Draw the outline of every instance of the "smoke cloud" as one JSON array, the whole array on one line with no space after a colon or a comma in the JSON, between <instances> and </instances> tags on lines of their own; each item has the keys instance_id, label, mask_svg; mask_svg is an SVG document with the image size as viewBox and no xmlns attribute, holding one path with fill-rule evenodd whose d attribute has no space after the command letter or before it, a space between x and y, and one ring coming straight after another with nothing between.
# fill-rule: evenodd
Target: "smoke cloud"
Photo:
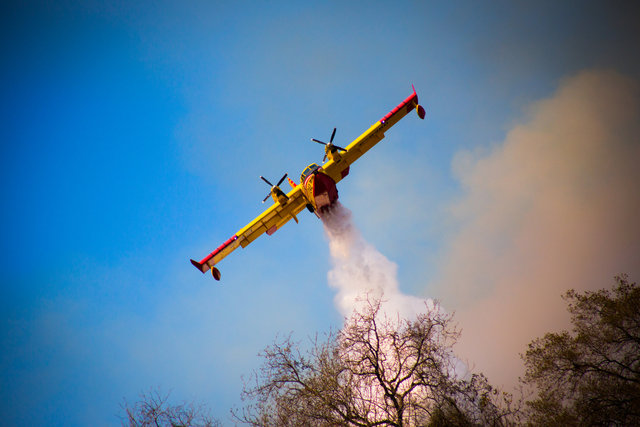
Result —
<instances>
[{"instance_id":1,"label":"smoke cloud","mask_svg":"<svg viewBox=\"0 0 640 427\"><path fill-rule=\"evenodd\" d=\"M447 244L443 249L436 280L428 285L428 291L455 312L455 318L462 330L456 353L475 371L484 372L494 384L511 388L524 372L520 356L534 338L569 327L569 318L561 295L570 288L582 291L610 287L614 274L629 273L636 282L640 274L640 95L638 83L613 71L586 71L564 81L553 96L531 105L524 121L511 129L503 142L488 150L458 152L453 163L454 172L463 187L463 196L449 207ZM350 211L339 204L323 220L329 243L332 265L327 280L337 290L335 304L342 315L349 317L366 295L383 298L382 310L386 316L413 319L417 313L435 305L433 300L402 294L397 279L397 266L365 241L352 222Z\"/></svg>"},{"instance_id":2,"label":"smoke cloud","mask_svg":"<svg viewBox=\"0 0 640 427\"><path fill-rule=\"evenodd\" d=\"M445 249L437 282L429 286L447 306L454 309L462 330L458 353L466 357L494 383L512 386L524 370L519 356L534 338L569 326L565 303L560 297L567 289L588 290L610 287L616 273L629 273L636 282L640 274L640 104L637 82L611 71L587 71L565 80L553 96L532 105L525 122L512 128L503 142L488 153L462 152L454 160L454 170L464 189L464 196L450 207L454 230Z\"/></svg>"},{"instance_id":3,"label":"smoke cloud","mask_svg":"<svg viewBox=\"0 0 640 427\"><path fill-rule=\"evenodd\" d=\"M391 318L415 319L416 315L436 307L432 300L403 294L400 290L397 278L397 265L389 260L364 239L352 221L351 212L337 201L331 211L322 216L325 232L328 237L330 253L333 266L328 275L328 283L338 291L335 298L335 303L340 313L349 318L355 309L360 309L367 295L374 299L382 299L381 312Z\"/></svg>"}]
</instances>

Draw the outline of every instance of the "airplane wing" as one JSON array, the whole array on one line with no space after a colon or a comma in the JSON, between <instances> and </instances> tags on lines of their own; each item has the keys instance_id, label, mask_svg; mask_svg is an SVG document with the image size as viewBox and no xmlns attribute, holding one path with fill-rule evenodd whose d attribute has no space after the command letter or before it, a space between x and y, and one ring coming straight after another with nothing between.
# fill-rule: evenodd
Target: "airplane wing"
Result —
<instances>
[{"instance_id":1,"label":"airplane wing","mask_svg":"<svg viewBox=\"0 0 640 427\"><path fill-rule=\"evenodd\" d=\"M347 146L346 151L341 153L339 161L329 160L322 165L323 172L332 177L336 183L346 176L349 171L349 166L385 137L384 133L412 110L416 110L422 120L425 116L425 111L423 107L418 104L418 96L414 89L413 93L381 119L376 122L366 131Z\"/></svg>"},{"instance_id":2,"label":"airplane wing","mask_svg":"<svg viewBox=\"0 0 640 427\"><path fill-rule=\"evenodd\" d=\"M307 202L302 192L302 186L297 186L287 194L287 200L286 204L275 203L243 228L238 231L220 246L200 261L191 260L191 263L197 268L204 273L211 269L213 275L216 280L220 280L220 272L213 266L240 246L243 248L247 246L265 232L270 235L287 223L292 218L298 223L296 215L305 208Z\"/></svg>"},{"instance_id":3,"label":"airplane wing","mask_svg":"<svg viewBox=\"0 0 640 427\"><path fill-rule=\"evenodd\" d=\"M284 204L276 203L269 208L200 261L191 260L192 264L204 273L210 269L216 281L220 279L220 271L214 266L220 261L240 246L244 248L265 232L270 236L292 218L297 222L296 216L308 203L302 191L302 186L298 185L286 195L288 200ZM413 93L381 119L376 122L366 131L346 147L346 152L341 153L335 160L331 159L322 165L323 172L333 178L336 183L348 174L350 165L358 159L378 142L384 138L384 132L395 124L414 108L420 117L424 119L425 113L424 108L418 104L418 98L414 88Z\"/></svg>"}]
</instances>

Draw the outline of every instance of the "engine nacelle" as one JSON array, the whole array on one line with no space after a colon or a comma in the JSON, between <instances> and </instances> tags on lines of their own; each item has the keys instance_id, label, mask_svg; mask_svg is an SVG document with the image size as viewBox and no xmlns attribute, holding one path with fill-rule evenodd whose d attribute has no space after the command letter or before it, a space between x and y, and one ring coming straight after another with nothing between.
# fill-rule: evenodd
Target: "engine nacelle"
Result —
<instances>
[{"instance_id":1,"label":"engine nacelle","mask_svg":"<svg viewBox=\"0 0 640 427\"><path fill-rule=\"evenodd\" d=\"M278 187L277 186L271 189L271 195L274 202L284 206L288 201L289 200L285 193Z\"/></svg>"},{"instance_id":2,"label":"engine nacelle","mask_svg":"<svg viewBox=\"0 0 640 427\"><path fill-rule=\"evenodd\" d=\"M342 158L341 154L340 154L338 148L334 147L330 149L328 144L325 148L325 152L327 157L328 158L336 163L340 161Z\"/></svg>"}]
</instances>

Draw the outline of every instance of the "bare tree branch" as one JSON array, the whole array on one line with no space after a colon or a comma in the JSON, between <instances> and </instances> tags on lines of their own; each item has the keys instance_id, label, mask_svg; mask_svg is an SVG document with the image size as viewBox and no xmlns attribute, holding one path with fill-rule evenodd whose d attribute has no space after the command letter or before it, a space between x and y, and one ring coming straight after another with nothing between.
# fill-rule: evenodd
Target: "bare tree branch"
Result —
<instances>
[{"instance_id":1,"label":"bare tree branch","mask_svg":"<svg viewBox=\"0 0 640 427\"><path fill-rule=\"evenodd\" d=\"M208 411L202 405L198 406L192 403L185 403L174 405L169 404L170 393L163 393L158 389L153 389L148 392L141 393L139 401L132 405L125 401L122 406L126 416L122 421L122 426L137 427L215 427L220 426L219 422L208 415Z\"/></svg>"},{"instance_id":2,"label":"bare tree branch","mask_svg":"<svg viewBox=\"0 0 640 427\"><path fill-rule=\"evenodd\" d=\"M464 420L468 424L506 425L516 412L507 407L499 409L497 395L482 376L465 380L451 375L454 358L451 348L460 333L450 325L451 317L437 308L431 310L425 306L425 312L412 321L401 319L390 320L382 313L380 300L367 300L363 310L354 313L340 332L327 334L326 340L320 341L316 338L310 351L300 352L300 344L292 341L290 336L268 347L263 353L265 363L244 386L243 398L252 402L242 409L231 411L236 420L256 426L318 425L385 426L426 425L437 412L439 420Z\"/></svg>"}]
</instances>

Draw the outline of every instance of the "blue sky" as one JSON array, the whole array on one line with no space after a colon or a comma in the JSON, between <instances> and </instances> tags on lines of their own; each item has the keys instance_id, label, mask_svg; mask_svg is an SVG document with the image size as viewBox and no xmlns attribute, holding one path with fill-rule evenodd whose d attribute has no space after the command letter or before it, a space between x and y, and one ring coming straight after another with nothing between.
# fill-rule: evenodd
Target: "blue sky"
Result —
<instances>
[{"instance_id":1,"label":"blue sky","mask_svg":"<svg viewBox=\"0 0 640 427\"><path fill-rule=\"evenodd\" d=\"M393 5L386 2L90 2L27 2L2 6L0 88L2 235L0 399L5 420L12 425L118 425L119 403L155 386L172 391L172 399L205 402L223 422L230 407L240 405L241 377L260 365L257 353L281 334L292 332L300 338L341 326L342 320L333 303L335 291L327 285L329 254L321 223L308 214L220 263L223 279L220 284L194 270L188 258L202 258L263 210L262 200L268 189L258 177L297 176L308 163L322 161L322 149L308 138L326 139L337 126L336 144L344 146L409 95L413 83L428 114L424 122L410 115L388 132L385 141L357 162L339 188L341 200L351 211L365 238L398 266L398 278L405 293L441 299L464 318L465 298L446 292L446 266L467 225L450 214L457 201L472 200L475 179L455 171L460 159L472 152L471 171L509 144L512 129L532 123L543 99L564 99L560 87L583 88L566 82L584 70L610 70L623 77L597 80L632 88L629 104L635 106L640 66L637 57L637 5L600 2L405 2ZM630 224L628 240L616 240L622 262L603 265L601 274L608 278L619 272L639 273L634 242L638 228ZM490 294L492 275L473 285L479 295ZM636 128L629 124L631 145L638 143ZM566 271L578 269L586 258L579 258ZM635 182L624 172L616 183ZM637 109L632 108L629 123L637 122Z\"/></svg>"}]
</instances>

